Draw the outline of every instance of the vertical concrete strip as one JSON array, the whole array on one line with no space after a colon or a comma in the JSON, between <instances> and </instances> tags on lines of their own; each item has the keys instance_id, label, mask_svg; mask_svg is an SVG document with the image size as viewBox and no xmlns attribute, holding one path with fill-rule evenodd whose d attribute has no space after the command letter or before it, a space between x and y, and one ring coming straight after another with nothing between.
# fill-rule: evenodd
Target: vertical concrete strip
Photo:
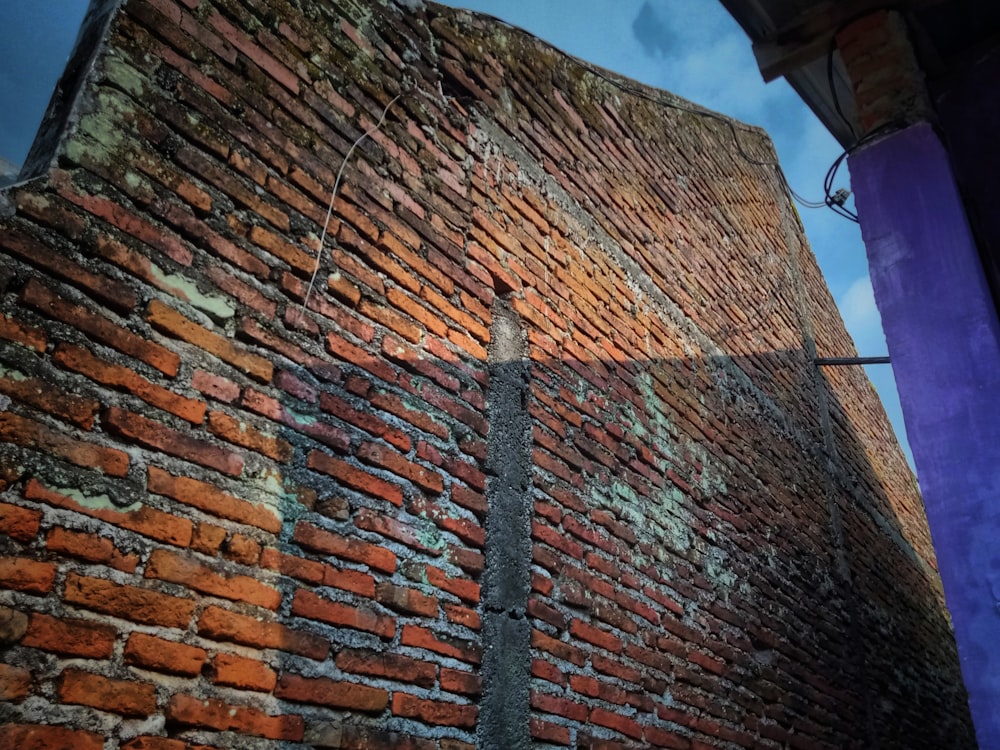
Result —
<instances>
[{"instance_id":1,"label":"vertical concrete strip","mask_svg":"<svg viewBox=\"0 0 1000 750\"><path fill-rule=\"evenodd\" d=\"M489 429L487 455L487 482L486 557L483 584L482 612L484 653L482 669L483 691L477 735L478 747L483 749L510 750L530 747L529 722L530 628L525 615L529 594L531 549L530 534L532 508L530 494L531 458L531 427L528 411L530 375L525 335L518 316L505 300L497 299L492 311L491 342L488 359L490 378L488 401Z\"/></svg>"}]
</instances>

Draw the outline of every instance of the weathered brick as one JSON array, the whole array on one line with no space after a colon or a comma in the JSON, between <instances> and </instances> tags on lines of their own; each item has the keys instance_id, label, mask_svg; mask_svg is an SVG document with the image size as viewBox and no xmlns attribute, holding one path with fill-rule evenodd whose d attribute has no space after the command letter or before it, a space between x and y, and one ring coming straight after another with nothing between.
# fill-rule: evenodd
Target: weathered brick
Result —
<instances>
[{"instance_id":1,"label":"weathered brick","mask_svg":"<svg viewBox=\"0 0 1000 750\"><path fill-rule=\"evenodd\" d=\"M0 441L10 443L41 452L52 453L74 464L87 468L95 468L111 476L122 477L127 474L129 463L129 456L122 451L97 444L76 439L30 419L8 412L0 412Z\"/></svg>"},{"instance_id":2,"label":"weathered brick","mask_svg":"<svg viewBox=\"0 0 1000 750\"><path fill-rule=\"evenodd\" d=\"M199 562L186 554L181 554L168 550L159 549L153 551L146 564L145 577L163 580L182 585L203 593L237 601L243 601L273 610L279 606L282 596L279 591L248 576L240 575L229 575L218 572L208 565Z\"/></svg>"},{"instance_id":3,"label":"weathered brick","mask_svg":"<svg viewBox=\"0 0 1000 750\"><path fill-rule=\"evenodd\" d=\"M30 671L14 666L0 663L0 701L19 703L29 696L32 686L32 676Z\"/></svg>"},{"instance_id":4,"label":"weathered brick","mask_svg":"<svg viewBox=\"0 0 1000 750\"><path fill-rule=\"evenodd\" d=\"M30 542L37 536L40 527L41 513L35 510L7 503L0 503L0 532L13 539L23 542Z\"/></svg>"},{"instance_id":5,"label":"weathered brick","mask_svg":"<svg viewBox=\"0 0 1000 750\"><path fill-rule=\"evenodd\" d=\"M53 563L36 561L29 558L0 557L0 588L11 589L39 595L48 593L53 587L57 570Z\"/></svg>"},{"instance_id":6,"label":"weathered brick","mask_svg":"<svg viewBox=\"0 0 1000 750\"><path fill-rule=\"evenodd\" d=\"M12 723L0 725L0 747L21 750L104 750L104 739L103 735L88 731L58 726L48 726Z\"/></svg>"},{"instance_id":7,"label":"weathered brick","mask_svg":"<svg viewBox=\"0 0 1000 750\"><path fill-rule=\"evenodd\" d=\"M126 555L119 551L110 539L84 533L79 533L56 527L50 530L46 537L46 546L50 551L77 557L92 563L101 563L125 572L134 572L139 562L138 555Z\"/></svg>"},{"instance_id":8,"label":"weathered brick","mask_svg":"<svg viewBox=\"0 0 1000 750\"><path fill-rule=\"evenodd\" d=\"M238 476L243 472L244 460L239 455L204 441L168 427L163 424L118 407L111 407L105 413L102 420L106 427L115 434L149 448L211 468L231 476Z\"/></svg>"},{"instance_id":9,"label":"weathered brick","mask_svg":"<svg viewBox=\"0 0 1000 750\"><path fill-rule=\"evenodd\" d=\"M44 352L47 344L47 336L44 330L26 324L7 315L0 315L0 338L15 342L38 352Z\"/></svg>"},{"instance_id":10,"label":"weathered brick","mask_svg":"<svg viewBox=\"0 0 1000 750\"><path fill-rule=\"evenodd\" d=\"M385 690L355 683L335 681L325 678L311 678L289 673L281 674L274 694L278 697L290 701L379 714L388 705L389 695Z\"/></svg>"},{"instance_id":11,"label":"weathered brick","mask_svg":"<svg viewBox=\"0 0 1000 750\"><path fill-rule=\"evenodd\" d=\"M271 622L229 611L213 605L205 609L198 621L197 628L199 634L206 638L260 648L269 648L288 651L317 660L324 660L329 650L329 643L324 639L311 633L294 629L279 623Z\"/></svg>"},{"instance_id":12,"label":"weathered brick","mask_svg":"<svg viewBox=\"0 0 1000 750\"><path fill-rule=\"evenodd\" d=\"M36 378L29 377L15 370L7 370L4 377L0 377L0 393L22 403L71 423L85 430L90 430L93 426L95 416L100 406L96 401L66 393L52 383Z\"/></svg>"},{"instance_id":13,"label":"weathered brick","mask_svg":"<svg viewBox=\"0 0 1000 750\"><path fill-rule=\"evenodd\" d=\"M346 452L351 444L350 436L343 430L325 421L317 419L311 415L300 413L272 398L252 389L247 389L243 394L242 405L254 412L312 438L340 452Z\"/></svg>"},{"instance_id":14,"label":"weathered brick","mask_svg":"<svg viewBox=\"0 0 1000 750\"><path fill-rule=\"evenodd\" d=\"M420 648L474 664L480 663L482 653L479 645L471 641L442 634L437 634L426 628L414 625L404 625L402 629L401 640L402 645Z\"/></svg>"},{"instance_id":15,"label":"weathered brick","mask_svg":"<svg viewBox=\"0 0 1000 750\"><path fill-rule=\"evenodd\" d=\"M180 359L177 354L153 342L148 341L113 323L107 318L85 308L62 299L47 287L32 278L23 290L21 298L23 303L78 329L101 343L144 362L170 377L177 375Z\"/></svg>"},{"instance_id":16,"label":"weathered brick","mask_svg":"<svg viewBox=\"0 0 1000 750\"><path fill-rule=\"evenodd\" d=\"M195 676L200 673L206 658L206 651L201 648L171 641L134 631L129 637L124 650L124 659L127 664L150 670L185 676Z\"/></svg>"},{"instance_id":17,"label":"weathered brick","mask_svg":"<svg viewBox=\"0 0 1000 750\"><path fill-rule=\"evenodd\" d=\"M148 487L150 492L163 495L212 515L250 525L274 533L280 530L281 522L271 510L235 497L219 490L212 485L187 477L178 477L154 466L148 466Z\"/></svg>"},{"instance_id":18,"label":"weathered brick","mask_svg":"<svg viewBox=\"0 0 1000 750\"><path fill-rule=\"evenodd\" d=\"M134 622L171 628L186 628L191 619L195 606L195 601L166 595L152 590L117 584L105 580L68 573L65 585L65 601L91 610Z\"/></svg>"},{"instance_id":19,"label":"weathered brick","mask_svg":"<svg viewBox=\"0 0 1000 750\"><path fill-rule=\"evenodd\" d=\"M106 496L89 497L73 490L59 490L47 487L34 478L25 485L24 495L26 499L44 502L55 507L90 516L168 544L184 547L192 542L192 523L188 520L168 514L145 505L137 507L131 505L121 510L116 509Z\"/></svg>"},{"instance_id":20,"label":"weathered brick","mask_svg":"<svg viewBox=\"0 0 1000 750\"><path fill-rule=\"evenodd\" d=\"M245 423L238 420L223 412L211 411L208 415L208 430L221 439L251 451L259 453L280 462L287 462L291 458L293 451L292 447L287 441L265 433Z\"/></svg>"},{"instance_id":21,"label":"weathered brick","mask_svg":"<svg viewBox=\"0 0 1000 750\"><path fill-rule=\"evenodd\" d=\"M193 424L200 424L204 419L206 408L205 403L182 396L153 383L126 367L106 362L95 355L86 348L60 343L53 352L52 361L67 369L80 373L101 384L133 394L149 404L174 414Z\"/></svg>"},{"instance_id":22,"label":"weathered brick","mask_svg":"<svg viewBox=\"0 0 1000 750\"><path fill-rule=\"evenodd\" d=\"M301 521L295 528L293 540L305 548L367 565L374 569L391 574L396 570L396 556L391 551L357 539L349 538Z\"/></svg>"},{"instance_id":23,"label":"weathered brick","mask_svg":"<svg viewBox=\"0 0 1000 750\"><path fill-rule=\"evenodd\" d=\"M396 631L395 618L381 614L371 609L328 600L304 589L300 589L295 592L292 607L292 614L302 617L321 621L339 627L349 628L373 633L384 639L392 639Z\"/></svg>"},{"instance_id":24,"label":"weathered brick","mask_svg":"<svg viewBox=\"0 0 1000 750\"><path fill-rule=\"evenodd\" d=\"M218 653L214 656L211 662L209 677L214 684L254 691L269 692L273 690L277 681L277 673L265 664L255 659L247 658L231 654Z\"/></svg>"},{"instance_id":25,"label":"weathered brick","mask_svg":"<svg viewBox=\"0 0 1000 750\"><path fill-rule=\"evenodd\" d=\"M343 460L334 458L326 453L318 450L310 451L307 461L308 467L334 478L351 488L389 502L397 506L401 506L403 501L402 489L398 486L364 471Z\"/></svg>"},{"instance_id":26,"label":"weathered brick","mask_svg":"<svg viewBox=\"0 0 1000 750\"><path fill-rule=\"evenodd\" d=\"M424 699L402 692L394 692L392 702L392 714L400 716L416 719L429 724L467 728L475 727L479 709L474 705L453 703L442 701Z\"/></svg>"},{"instance_id":27,"label":"weathered brick","mask_svg":"<svg viewBox=\"0 0 1000 750\"><path fill-rule=\"evenodd\" d=\"M182 741L156 736L141 736L133 739L121 745L121 750L187 750L187 745Z\"/></svg>"},{"instance_id":28,"label":"weathered brick","mask_svg":"<svg viewBox=\"0 0 1000 750\"><path fill-rule=\"evenodd\" d=\"M61 702L88 706L128 716L148 716L156 711L156 700L155 687L152 683L127 680L116 680L75 669L67 669L61 674L58 684L58 697Z\"/></svg>"},{"instance_id":29,"label":"weathered brick","mask_svg":"<svg viewBox=\"0 0 1000 750\"><path fill-rule=\"evenodd\" d=\"M431 663L395 654L347 649L340 652L336 658L336 667L342 671L374 677L380 677L401 682L406 682L429 688L435 684L437 677L437 667Z\"/></svg>"},{"instance_id":30,"label":"weathered brick","mask_svg":"<svg viewBox=\"0 0 1000 750\"><path fill-rule=\"evenodd\" d=\"M300 741L304 733L304 721L300 715L269 715L258 709L250 707L228 704L216 699L203 700L178 692L168 702L165 713L168 722L193 727L199 727L221 731L230 731L242 734L276 740Z\"/></svg>"},{"instance_id":31,"label":"weathered brick","mask_svg":"<svg viewBox=\"0 0 1000 750\"><path fill-rule=\"evenodd\" d=\"M328 393L322 393L319 402L322 409L330 414L390 443L400 450L405 452L410 450L412 444L410 438L403 432L390 426L367 410L356 409L342 399Z\"/></svg>"},{"instance_id":32,"label":"weathered brick","mask_svg":"<svg viewBox=\"0 0 1000 750\"><path fill-rule=\"evenodd\" d=\"M246 351L232 343L230 339L222 336L192 321L158 300L154 299L150 302L147 319L152 325L168 334L200 348L261 382L270 382L273 374L273 365L265 359Z\"/></svg>"}]
</instances>

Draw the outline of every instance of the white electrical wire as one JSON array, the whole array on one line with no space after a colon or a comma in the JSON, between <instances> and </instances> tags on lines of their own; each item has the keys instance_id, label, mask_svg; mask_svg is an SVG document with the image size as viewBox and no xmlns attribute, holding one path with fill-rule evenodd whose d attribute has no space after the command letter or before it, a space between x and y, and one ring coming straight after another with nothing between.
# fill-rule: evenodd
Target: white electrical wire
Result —
<instances>
[{"instance_id":1,"label":"white electrical wire","mask_svg":"<svg viewBox=\"0 0 1000 750\"><path fill-rule=\"evenodd\" d=\"M403 95L401 94L391 99L384 109L377 123L356 139L348 150L338 171L332 191L322 230L316 255L314 268L302 306L303 313L305 313L321 263L326 238L336 198L345 168L354 150L363 140L379 130L384 122L390 107Z\"/></svg>"}]
</instances>

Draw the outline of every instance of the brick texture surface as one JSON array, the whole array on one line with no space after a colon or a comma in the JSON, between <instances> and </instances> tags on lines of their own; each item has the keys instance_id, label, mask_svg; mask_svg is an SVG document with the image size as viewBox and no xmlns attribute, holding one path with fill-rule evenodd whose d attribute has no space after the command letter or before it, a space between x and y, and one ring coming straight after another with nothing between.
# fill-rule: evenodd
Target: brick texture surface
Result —
<instances>
[{"instance_id":1,"label":"brick texture surface","mask_svg":"<svg viewBox=\"0 0 1000 750\"><path fill-rule=\"evenodd\" d=\"M524 735L541 746L580 748L907 748L974 747L954 647L920 497L873 391L859 368L818 372L811 359L854 352L774 168L766 134L677 109L667 94L596 74L518 31L441 6L370 0L125 0L116 10L48 171L0 194L0 717L0 746L28 750L177 750L333 747L471 750L490 690L479 669L488 653L483 586L491 492L487 465L490 331L498 299L517 316L527 351L531 454L530 594L524 616L530 636ZM318 248L332 187L345 165L323 248Z\"/></svg>"}]
</instances>

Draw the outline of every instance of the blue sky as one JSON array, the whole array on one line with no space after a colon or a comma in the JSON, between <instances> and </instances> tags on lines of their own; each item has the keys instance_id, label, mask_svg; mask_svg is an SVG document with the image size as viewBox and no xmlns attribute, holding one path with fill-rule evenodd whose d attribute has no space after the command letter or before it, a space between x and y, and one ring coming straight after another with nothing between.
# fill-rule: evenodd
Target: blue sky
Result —
<instances>
[{"instance_id":1,"label":"blue sky","mask_svg":"<svg viewBox=\"0 0 1000 750\"><path fill-rule=\"evenodd\" d=\"M0 157L17 166L24 160L56 82L64 69L87 6L86 0L0 0Z\"/></svg>"},{"instance_id":2,"label":"blue sky","mask_svg":"<svg viewBox=\"0 0 1000 750\"><path fill-rule=\"evenodd\" d=\"M793 188L809 200L820 200L825 172L841 150L784 80L765 85L760 78L747 37L716 0L450 0L449 4L489 13L522 27L571 54L766 129L774 140L784 169ZM0 1L0 156L17 165L24 159L55 83L64 67L88 1L84 0L49 0L28 2ZM857 226L825 209L799 208L809 240L860 354L870 357L887 353L867 271L864 249ZM879 365L866 370L883 399L898 436L906 441L891 369ZM846 168L834 187L848 186Z\"/></svg>"}]
</instances>

